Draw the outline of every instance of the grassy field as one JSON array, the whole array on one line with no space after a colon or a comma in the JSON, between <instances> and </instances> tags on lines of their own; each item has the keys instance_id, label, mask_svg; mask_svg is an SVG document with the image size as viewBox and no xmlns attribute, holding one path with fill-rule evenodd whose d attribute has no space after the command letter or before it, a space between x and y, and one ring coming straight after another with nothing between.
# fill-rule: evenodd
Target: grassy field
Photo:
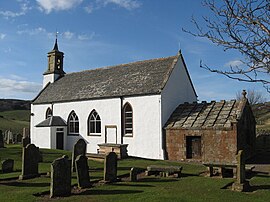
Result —
<instances>
[{"instance_id":1,"label":"grassy field","mask_svg":"<svg viewBox=\"0 0 270 202\"><path fill-rule=\"evenodd\" d=\"M230 178L225 179L217 178L211 178L199 176L201 172L205 171L205 167L200 165L186 164L174 162L149 160L144 159L130 158L124 160L118 161L118 175L128 174L131 167L135 167L146 168L147 165L179 165L183 166L183 178L163 178L150 176L141 178L138 182L132 182L124 181L108 185L101 185L86 189L73 193L70 197L66 197L54 199L50 199L48 195L38 196L34 196L40 193L49 191L50 183L50 178L44 176L34 179L21 181L17 180L7 180L7 178L19 176L21 169L21 147L17 145L0 149L0 159L11 158L15 160L15 172L8 174L0 174L0 201L81 201L172 201L251 201L270 201L270 176L265 174L258 174L249 180L252 186L252 192L244 193L233 192L228 189L221 189L234 181ZM53 160L65 154L71 156L70 152L55 150L42 149L44 162L39 164L39 173L50 171L50 165ZM89 160L88 162L90 170L91 181L102 179L103 173L103 163ZM76 178L74 174L71 181L74 187L76 184Z\"/></svg>"},{"instance_id":2,"label":"grassy field","mask_svg":"<svg viewBox=\"0 0 270 202\"><path fill-rule=\"evenodd\" d=\"M6 130L12 129L10 130L14 133L22 133L23 128L25 127L29 128L30 126L30 110L11 110L13 111L8 111L0 112L0 130L1 130L4 132Z\"/></svg>"}]
</instances>

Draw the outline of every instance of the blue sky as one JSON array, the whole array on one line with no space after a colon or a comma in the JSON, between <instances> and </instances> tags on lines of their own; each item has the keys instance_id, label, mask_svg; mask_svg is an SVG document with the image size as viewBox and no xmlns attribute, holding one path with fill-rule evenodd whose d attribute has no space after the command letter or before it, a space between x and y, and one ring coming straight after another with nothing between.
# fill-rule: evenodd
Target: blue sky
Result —
<instances>
[{"instance_id":1,"label":"blue sky","mask_svg":"<svg viewBox=\"0 0 270 202\"><path fill-rule=\"evenodd\" d=\"M164 57L176 55L180 47L200 101L209 100L234 99L237 91L244 89L253 89L264 92L269 101L269 96L261 85L239 82L228 79L221 75L214 74L200 68L200 60L212 67L224 68L234 64L238 64L241 57L237 52L224 52L222 48L212 45L208 40L196 38L182 31L182 28L196 30L190 21L192 16L201 21L201 16L211 16L209 10L203 7L200 0L67 0L11 0L7 1L0 1L0 98L33 99L42 87L42 73L47 69L47 53L53 48L56 29L59 33L58 38L59 49L65 53L64 64L64 69L67 73L72 72L147 59Z\"/></svg>"}]
</instances>

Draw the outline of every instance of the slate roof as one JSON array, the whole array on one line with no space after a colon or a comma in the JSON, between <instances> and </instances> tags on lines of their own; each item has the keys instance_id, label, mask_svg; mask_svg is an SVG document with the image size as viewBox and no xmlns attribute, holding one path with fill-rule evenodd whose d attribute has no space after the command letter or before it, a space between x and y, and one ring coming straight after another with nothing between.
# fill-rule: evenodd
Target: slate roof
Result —
<instances>
[{"instance_id":1,"label":"slate roof","mask_svg":"<svg viewBox=\"0 0 270 202\"><path fill-rule=\"evenodd\" d=\"M48 118L35 126L38 127L44 127L59 126L67 126L67 124L65 120L64 120L59 116L52 116Z\"/></svg>"},{"instance_id":2,"label":"slate roof","mask_svg":"<svg viewBox=\"0 0 270 202\"><path fill-rule=\"evenodd\" d=\"M32 102L35 104L83 100L99 98L116 97L123 96L136 95L159 94L165 85L170 74L176 63L178 58L183 56L180 55L163 58L142 61L101 68L74 73L67 74L63 77L53 83L49 83Z\"/></svg>"},{"instance_id":3,"label":"slate roof","mask_svg":"<svg viewBox=\"0 0 270 202\"><path fill-rule=\"evenodd\" d=\"M247 99L243 99L239 101L234 100L228 101L223 100L219 102L213 101L210 103L205 102L199 103L188 103L180 104L173 113L167 122L165 126L166 129L203 129L214 128L218 129L221 128L230 128L233 122L237 121L241 116Z\"/></svg>"}]
</instances>

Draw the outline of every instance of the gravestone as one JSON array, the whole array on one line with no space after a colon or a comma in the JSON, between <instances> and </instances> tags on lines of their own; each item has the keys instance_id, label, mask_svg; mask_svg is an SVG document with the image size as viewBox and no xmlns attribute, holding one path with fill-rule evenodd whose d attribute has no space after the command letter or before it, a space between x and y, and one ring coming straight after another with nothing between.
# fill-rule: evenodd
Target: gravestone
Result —
<instances>
[{"instance_id":1,"label":"gravestone","mask_svg":"<svg viewBox=\"0 0 270 202\"><path fill-rule=\"evenodd\" d=\"M22 135L21 134L17 134L17 141L18 143L22 143Z\"/></svg>"},{"instance_id":2,"label":"gravestone","mask_svg":"<svg viewBox=\"0 0 270 202\"><path fill-rule=\"evenodd\" d=\"M13 133L9 130L7 134L8 138L7 136L7 144L12 144L13 142Z\"/></svg>"},{"instance_id":3,"label":"gravestone","mask_svg":"<svg viewBox=\"0 0 270 202\"><path fill-rule=\"evenodd\" d=\"M23 138L30 137L29 128L23 128Z\"/></svg>"},{"instance_id":4,"label":"gravestone","mask_svg":"<svg viewBox=\"0 0 270 202\"><path fill-rule=\"evenodd\" d=\"M5 173L13 172L14 162L14 160L12 159L5 159L7 160L3 160L1 163L2 167L2 172Z\"/></svg>"},{"instance_id":5,"label":"gravestone","mask_svg":"<svg viewBox=\"0 0 270 202\"><path fill-rule=\"evenodd\" d=\"M86 154L86 141L85 143L84 139L80 139L74 144L73 148L72 157L72 171L75 172L75 160L77 157L77 156L81 155L85 156Z\"/></svg>"},{"instance_id":6,"label":"gravestone","mask_svg":"<svg viewBox=\"0 0 270 202\"><path fill-rule=\"evenodd\" d=\"M25 147L23 147L22 162L22 173L19 177L19 179L26 179L33 178L39 176L38 171L38 163L40 159L40 155L39 148L37 147L33 144L29 144Z\"/></svg>"},{"instance_id":7,"label":"gravestone","mask_svg":"<svg viewBox=\"0 0 270 202\"><path fill-rule=\"evenodd\" d=\"M137 177L138 169L134 167L132 167L130 171L130 181L133 182L137 181Z\"/></svg>"},{"instance_id":8,"label":"gravestone","mask_svg":"<svg viewBox=\"0 0 270 202\"><path fill-rule=\"evenodd\" d=\"M4 148L4 136L2 132L2 130L0 130L0 148Z\"/></svg>"},{"instance_id":9,"label":"gravestone","mask_svg":"<svg viewBox=\"0 0 270 202\"><path fill-rule=\"evenodd\" d=\"M76 172L77 176L78 186L81 188L86 188L91 186L90 182L89 169L87 159L87 157L82 155L78 155L75 161Z\"/></svg>"},{"instance_id":10,"label":"gravestone","mask_svg":"<svg viewBox=\"0 0 270 202\"><path fill-rule=\"evenodd\" d=\"M4 139L7 144L8 136L8 131L7 129L4 133Z\"/></svg>"},{"instance_id":11,"label":"gravestone","mask_svg":"<svg viewBox=\"0 0 270 202\"><path fill-rule=\"evenodd\" d=\"M17 134L14 134L13 137L13 141L12 139L13 143L13 144L17 144Z\"/></svg>"},{"instance_id":12,"label":"gravestone","mask_svg":"<svg viewBox=\"0 0 270 202\"><path fill-rule=\"evenodd\" d=\"M241 192L243 191L247 191L250 186L248 181L246 181L245 176L245 161L244 152L243 150L239 150L237 156L237 177L236 182L234 182L232 186L232 190Z\"/></svg>"},{"instance_id":13,"label":"gravestone","mask_svg":"<svg viewBox=\"0 0 270 202\"><path fill-rule=\"evenodd\" d=\"M107 182L113 182L117 180L117 154L114 152L110 152L105 156L104 165L104 181Z\"/></svg>"},{"instance_id":14,"label":"gravestone","mask_svg":"<svg viewBox=\"0 0 270 202\"><path fill-rule=\"evenodd\" d=\"M25 147L29 144L30 144L31 140L30 141L30 137L23 137L22 140L22 146Z\"/></svg>"},{"instance_id":15,"label":"gravestone","mask_svg":"<svg viewBox=\"0 0 270 202\"><path fill-rule=\"evenodd\" d=\"M53 161L53 162L51 165L51 178L50 193L50 197L67 196L69 196L71 193L71 163L69 159L68 160L68 156L64 155L64 156Z\"/></svg>"}]
</instances>

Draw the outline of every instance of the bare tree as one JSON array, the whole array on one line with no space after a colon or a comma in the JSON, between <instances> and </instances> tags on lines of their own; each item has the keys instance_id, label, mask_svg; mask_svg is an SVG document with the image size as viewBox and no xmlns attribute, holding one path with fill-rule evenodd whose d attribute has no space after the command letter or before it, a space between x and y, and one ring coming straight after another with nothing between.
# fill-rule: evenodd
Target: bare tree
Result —
<instances>
[{"instance_id":1,"label":"bare tree","mask_svg":"<svg viewBox=\"0 0 270 202\"><path fill-rule=\"evenodd\" d=\"M248 89L247 92L247 98L251 106L252 105L258 104L260 103L264 103L266 102L266 98L265 96L262 92L254 90L255 89ZM243 96L243 92L241 91L237 91L236 95L236 99L240 101Z\"/></svg>"},{"instance_id":2,"label":"bare tree","mask_svg":"<svg viewBox=\"0 0 270 202\"><path fill-rule=\"evenodd\" d=\"M207 38L213 43L223 47L224 51L229 50L236 50L240 52L243 57L242 65L235 66L231 66L227 69L223 70L220 68L211 68L201 62L201 67L213 72L225 75L229 78L241 81L250 82L261 82L266 89L270 94L270 80L269 76L270 70L270 0L224 0L220 1L210 0L203 0L203 5L209 8L215 16L211 19L210 17L203 17L204 24L200 24L196 19L192 17L192 21L197 29L196 33L183 29L183 31L187 32L197 37Z\"/></svg>"}]
</instances>

